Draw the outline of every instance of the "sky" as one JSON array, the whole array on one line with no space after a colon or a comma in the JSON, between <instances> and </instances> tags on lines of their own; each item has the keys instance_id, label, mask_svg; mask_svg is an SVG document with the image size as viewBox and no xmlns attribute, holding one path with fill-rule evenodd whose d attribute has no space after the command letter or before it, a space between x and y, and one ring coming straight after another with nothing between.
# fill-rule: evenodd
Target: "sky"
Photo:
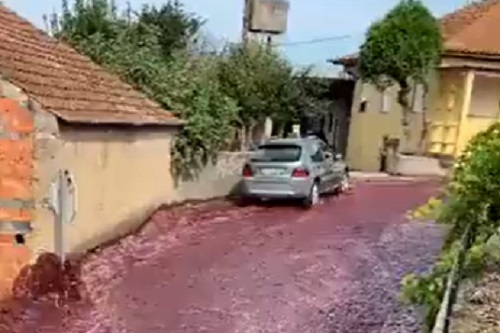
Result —
<instances>
[{"instance_id":1,"label":"sky","mask_svg":"<svg viewBox=\"0 0 500 333\"><path fill-rule=\"evenodd\" d=\"M397 0L290 0L290 9L287 33L276 42L282 44L280 48L293 64L299 67L313 65L318 72L325 73L332 70L332 65L327 64L326 60L355 52L364 39L364 35L370 23L379 18L399 1ZM220 41L237 41L241 35L241 17L244 0L180 0L188 10L196 13L207 21L205 29L210 37ZM44 28L42 16L59 10L61 6L61 0L4 0L5 4L38 26ZM439 16L463 6L469 0L422 0L435 15ZM166 0L129 0L133 7L139 7L144 3L161 4ZM299 43L306 41L329 38L323 42L311 43ZM128 0L115 0L120 5L124 5ZM339 39L331 38L338 36L347 36Z\"/></svg>"}]
</instances>

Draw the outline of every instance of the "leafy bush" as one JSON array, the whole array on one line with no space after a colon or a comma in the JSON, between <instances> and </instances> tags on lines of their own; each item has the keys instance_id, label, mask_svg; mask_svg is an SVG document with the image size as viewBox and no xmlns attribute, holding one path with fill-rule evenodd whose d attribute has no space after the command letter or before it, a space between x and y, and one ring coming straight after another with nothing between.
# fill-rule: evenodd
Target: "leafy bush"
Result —
<instances>
[{"instance_id":1,"label":"leafy bush","mask_svg":"<svg viewBox=\"0 0 500 333\"><path fill-rule=\"evenodd\" d=\"M185 125L178 137L173 154L173 170L177 176L193 177L204 164L216 158L218 152L226 148L235 128L243 125L249 127L269 115L284 122L295 118L305 89L302 85L298 85L291 65L276 52L254 45L248 48L236 44L221 52L201 50L197 43L204 21L194 14L186 12L179 1L168 1L160 7L146 6L136 13L130 9L119 14L112 0L76 0L72 8L63 0L63 15L52 17L52 32L54 36L65 41L99 64L107 68L185 121ZM307 100L314 102L314 96Z\"/></svg>"},{"instance_id":2,"label":"leafy bush","mask_svg":"<svg viewBox=\"0 0 500 333\"><path fill-rule=\"evenodd\" d=\"M470 227L470 238L465 250L465 256L464 265L461 273L462 277L476 277L482 275L485 265L493 258L487 250L487 243L493 235L498 234L500 223L500 124L494 124L487 130L477 135L473 138L456 164L453 177L446 191L446 204L440 205L440 209L437 222L446 225L449 229L441 255L431 273L420 277L408 276L403 282L403 294L405 299L423 308L426 314L428 325L432 322L439 306L437 301L441 299L444 293L445 282L453 266L453 260L449 259L455 257L465 231Z\"/></svg>"}]
</instances>

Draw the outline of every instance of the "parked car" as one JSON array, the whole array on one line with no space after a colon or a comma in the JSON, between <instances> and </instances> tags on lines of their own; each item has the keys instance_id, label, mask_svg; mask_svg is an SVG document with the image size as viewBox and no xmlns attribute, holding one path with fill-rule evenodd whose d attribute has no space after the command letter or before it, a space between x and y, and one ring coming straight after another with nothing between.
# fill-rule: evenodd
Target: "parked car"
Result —
<instances>
[{"instance_id":1,"label":"parked car","mask_svg":"<svg viewBox=\"0 0 500 333\"><path fill-rule=\"evenodd\" d=\"M244 203L250 199L299 199L305 207L310 208L319 202L320 194L342 192L348 189L349 183L348 168L341 155L333 153L324 142L314 136L309 138L273 139L259 146L252 156L244 166L242 172L242 184L241 199Z\"/></svg>"}]
</instances>

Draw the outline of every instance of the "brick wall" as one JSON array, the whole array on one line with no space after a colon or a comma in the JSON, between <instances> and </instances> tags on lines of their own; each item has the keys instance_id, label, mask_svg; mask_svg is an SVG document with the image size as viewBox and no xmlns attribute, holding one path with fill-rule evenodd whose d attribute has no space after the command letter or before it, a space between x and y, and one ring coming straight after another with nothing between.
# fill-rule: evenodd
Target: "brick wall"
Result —
<instances>
[{"instance_id":1,"label":"brick wall","mask_svg":"<svg viewBox=\"0 0 500 333\"><path fill-rule=\"evenodd\" d=\"M30 231L33 211L32 204L33 150L33 132L34 132L32 116L21 100L15 99L0 97L0 300L10 296L14 282L23 267L29 263L30 257L30 252L24 243L24 236ZM2 96L6 95L5 91L2 91Z\"/></svg>"}]
</instances>

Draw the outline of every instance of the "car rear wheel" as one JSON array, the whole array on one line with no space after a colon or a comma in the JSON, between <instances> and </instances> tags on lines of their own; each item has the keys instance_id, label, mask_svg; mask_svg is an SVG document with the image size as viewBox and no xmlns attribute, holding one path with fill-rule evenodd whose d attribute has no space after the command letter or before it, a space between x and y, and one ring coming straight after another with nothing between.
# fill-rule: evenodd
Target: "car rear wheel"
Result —
<instances>
[{"instance_id":1,"label":"car rear wheel","mask_svg":"<svg viewBox=\"0 0 500 333\"><path fill-rule=\"evenodd\" d=\"M244 196L239 196L236 201L237 206L240 207L245 207L250 206L253 202L252 198L251 198Z\"/></svg>"},{"instance_id":2,"label":"car rear wheel","mask_svg":"<svg viewBox=\"0 0 500 333\"><path fill-rule=\"evenodd\" d=\"M318 182L314 182L312 186L311 187L308 197L304 200L304 204L305 208L309 209L318 204L319 202L319 186Z\"/></svg>"}]
</instances>

